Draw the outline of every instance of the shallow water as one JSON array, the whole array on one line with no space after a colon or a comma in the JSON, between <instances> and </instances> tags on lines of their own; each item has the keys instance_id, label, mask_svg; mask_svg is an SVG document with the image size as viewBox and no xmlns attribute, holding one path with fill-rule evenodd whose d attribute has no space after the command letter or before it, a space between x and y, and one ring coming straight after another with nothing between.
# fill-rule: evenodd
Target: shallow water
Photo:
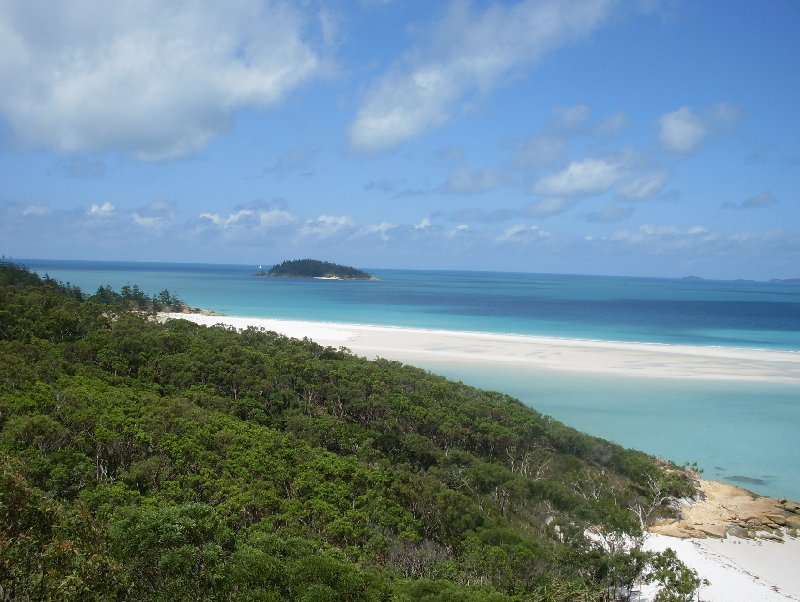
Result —
<instances>
[{"instance_id":1,"label":"shallow water","mask_svg":"<svg viewBox=\"0 0 800 602\"><path fill-rule=\"evenodd\" d=\"M800 499L800 445L797 434L800 423L800 386L768 383L751 383L593 375L572 372L538 371L450 364L442 362L425 362L424 368L471 385L507 393L540 411L582 431L682 463L696 461L706 478L726 481L765 495Z\"/></svg>"}]
</instances>

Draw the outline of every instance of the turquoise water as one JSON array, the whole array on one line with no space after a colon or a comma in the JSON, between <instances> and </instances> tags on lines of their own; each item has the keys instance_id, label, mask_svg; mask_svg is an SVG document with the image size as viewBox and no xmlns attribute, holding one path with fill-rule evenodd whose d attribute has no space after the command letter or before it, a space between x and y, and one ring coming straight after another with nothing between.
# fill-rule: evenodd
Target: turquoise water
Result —
<instances>
[{"instance_id":1,"label":"turquoise water","mask_svg":"<svg viewBox=\"0 0 800 602\"><path fill-rule=\"evenodd\" d=\"M331 281L253 277L257 266L24 260L26 264L40 273L81 286L87 292L93 292L101 285L137 284L150 294L166 288L192 305L215 310L230 315L255 316L459 330L545 335L572 338L768 348L800 350L800 286L783 284L586 276L440 271L372 270L378 281Z\"/></svg>"},{"instance_id":2,"label":"turquoise water","mask_svg":"<svg viewBox=\"0 0 800 602\"><path fill-rule=\"evenodd\" d=\"M232 315L553 336L573 338L776 349L800 351L800 287L786 284L557 275L389 270L371 270L377 281L330 281L259 278L252 275L258 266L24 260L34 270L93 292L100 285L136 284L151 294L166 288L190 304ZM750 384L586 375L477 366L463 367L428 361L423 367L475 386L505 392L580 430L675 460L699 463L707 477L729 481L767 495L800 498L800 386L759 383Z\"/></svg>"},{"instance_id":3,"label":"turquoise water","mask_svg":"<svg viewBox=\"0 0 800 602\"><path fill-rule=\"evenodd\" d=\"M800 427L800 386L770 383L752 383L643 378L595 375L457 365L428 361L422 367L450 378L492 390L500 390L565 423L585 432L682 463L698 462L705 478L726 481L766 495L800 499L800 447L797 434Z\"/></svg>"}]
</instances>

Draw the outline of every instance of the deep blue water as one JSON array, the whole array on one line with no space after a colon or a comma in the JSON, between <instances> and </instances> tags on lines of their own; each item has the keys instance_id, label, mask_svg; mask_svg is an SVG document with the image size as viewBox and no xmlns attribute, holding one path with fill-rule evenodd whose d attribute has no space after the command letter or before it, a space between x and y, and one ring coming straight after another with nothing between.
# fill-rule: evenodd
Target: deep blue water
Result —
<instances>
[{"instance_id":1,"label":"deep blue water","mask_svg":"<svg viewBox=\"0 0 800 602\"><path fill-rule=\"evenodd\" d=\"M91 294L101 285L137 284L150 295L166 288L190 304L232 315L554 336L568 338L636 341L658 343L748 347L800 351L800 286L774 283L447 271L369 270L379 279L372 281L338 281L279 279L252 276L258 266L32 260L21 261L41 274L76 284ZM429 360L422 367L478 387L503 391L552 416L586 432L677 461L697 461L707 477L728 481L764 494L800 499L800 386L771 383L740 383L639 378L521 370L509 367L470 368Z\"/></svg>"}]
</instances>

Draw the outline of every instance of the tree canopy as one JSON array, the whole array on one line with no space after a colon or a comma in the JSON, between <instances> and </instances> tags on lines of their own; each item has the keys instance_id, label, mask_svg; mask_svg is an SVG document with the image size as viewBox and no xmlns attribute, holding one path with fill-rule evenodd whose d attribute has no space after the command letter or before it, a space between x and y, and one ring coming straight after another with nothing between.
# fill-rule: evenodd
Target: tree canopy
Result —
<instances>
[{"instance_id":1,"label":"tree canopy","mask_svg":"<svg viewBox=\"0 0 800 602\"><path fill-rule=\"evenodd\" d=\"M373 278L370 274L361 270L351 267L323 261L311 259L302 259L300 260L288 260L276 265L272 266L266 274L272 276L295 277L352 279L367 280Z\"/></svg>"},{"instance_id":2,"label":"tree canopy","mask_svg":"<svg viewBox=\"0 0 800 602\"><path fill-rule=\"evenodd\" d=\"M162 322L125 304L112 304L5 262L0 267L0 586L14 600L543 600L626 600L638 580L684 569L675 559L608 544L641 533L642 508L647 508L645 520L666 509L651 503L653 482L673 497L691 494L692 484L682 472L648 455L579 433L503 394L479 390L397 362L363 360L346 351L255 329L239 332L220 326L202 327L181 319ZM691 581L692 573L681 572L682 586Z\"/></svg>"}]
</instances>

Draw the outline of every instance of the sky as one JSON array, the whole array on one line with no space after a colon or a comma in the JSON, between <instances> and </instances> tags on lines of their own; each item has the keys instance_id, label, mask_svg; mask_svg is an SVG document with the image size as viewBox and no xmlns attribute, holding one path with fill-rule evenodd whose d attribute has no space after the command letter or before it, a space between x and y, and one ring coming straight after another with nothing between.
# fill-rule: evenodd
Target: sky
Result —
<instances>
[{"instance_id":1,"label":"sky","mask_svg":"<svg viewBox=\"0 0 800 602\"><path fill-rule=\"evenodd\" d=\"M309 257L365 268L450 269L762 280L800 277L800 6L796 0L625 0L409 1L123 0L4 0L0 5L0 253L6 257L259 264Z\"/></svg>"}]
</instances>

